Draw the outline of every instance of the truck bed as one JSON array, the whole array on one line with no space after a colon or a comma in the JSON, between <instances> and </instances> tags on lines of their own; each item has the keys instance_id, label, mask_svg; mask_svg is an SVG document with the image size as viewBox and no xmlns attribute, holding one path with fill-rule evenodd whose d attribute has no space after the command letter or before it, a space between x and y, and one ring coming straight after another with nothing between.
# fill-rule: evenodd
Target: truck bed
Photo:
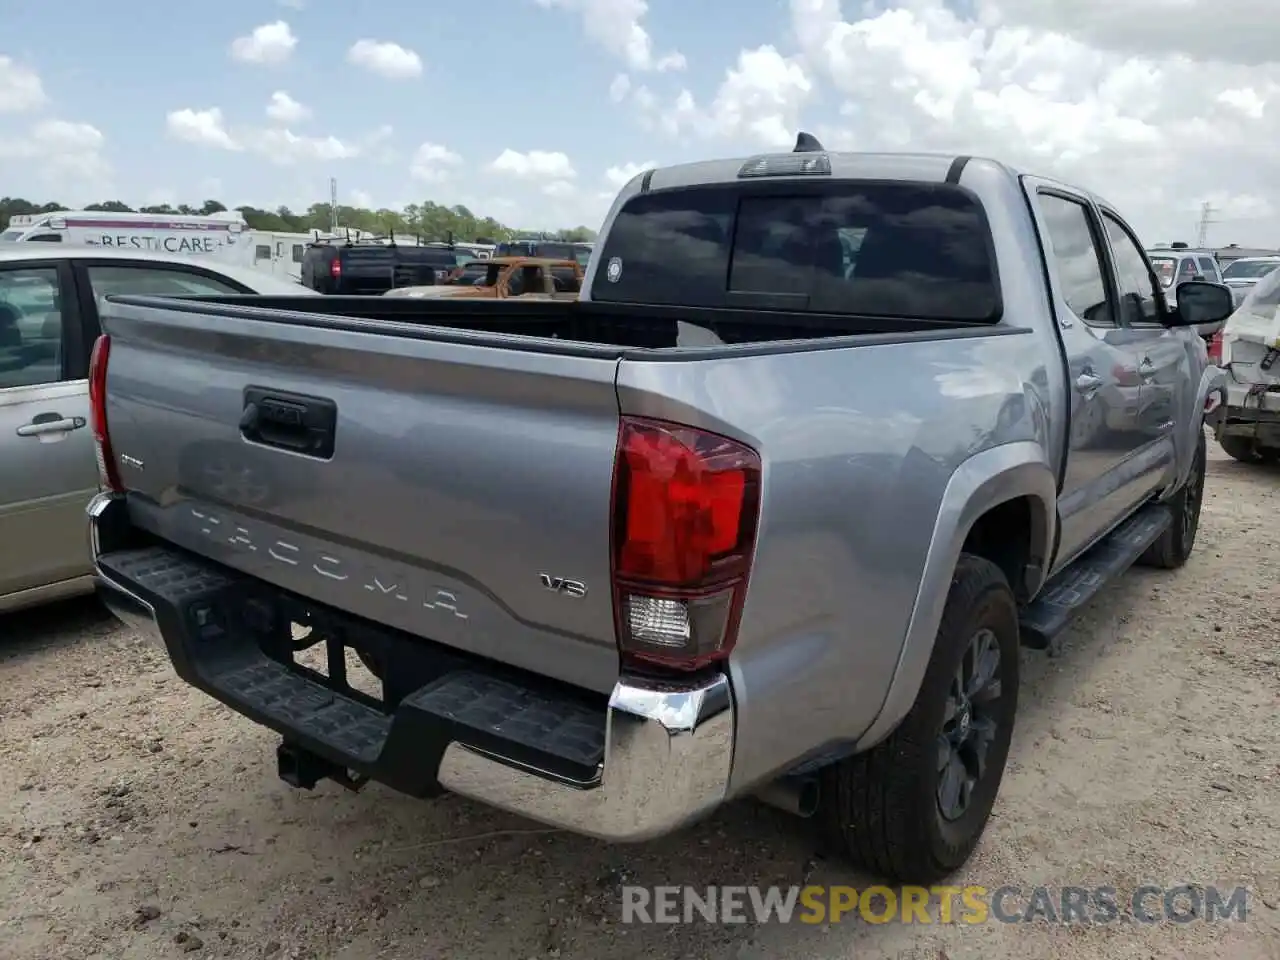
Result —
<instances>
[{"instance_id":1,"label":"truck bed","mask_svg":"<svg viewBox=\"0 0 1280 960\"><path fill-rule=\"evenodd\" d=\"M698 308L594 303L577 299L551 300L534 297L481 299L332 296L323 298L251 295L178 298L127 296L111 298L113 302L169 308L186 312L270 319L278 323L443 340L456 339L450 330L463 335L461 342L474 342L474 334L495 334L569 342L555 352L577 349L568 344L647 349L750 344L882 335L892 340L912 335L927 337L946 331L990 331L992 325L945 321L810 314L779 310ZM521 349L519 341L503 340L506 348ZM549 349L548 345L524 343L523 348Z\"/></svg>"},{"instance_id":2,"label":"truck bed","mask_svg":"<svg viewBox=\"0 0 1280 960\"><path fill-rule=\"evenodd\" d=\"M920 395L922 404L955 404L937 393L935 377L970 348L953 338L984 338L995 356L1013 358L1031 347L1019 327L903 323L847 318L824 329L823 318L566 302L415 301L376 297L265 297L171 298L109 297L102 315L110 353L105 394L112 447L127 494L130 522L157 538L301 598L477 656L600 694L610 692L619 674L611 552L615 460L623 418L648 418L689 425L772 453L767 483L798 483L785 502L813 504L812 470L781 466L828 448L847 451L872 423L891 422L898 388ZM871 463L881 448L905 455L908 436L876 430L857 443ZM795 435L810 437L799 447L772 432L798 407L814 410ZM895 384L863 392L859 410L843 411L851 383ZM965 403L1007 404L1002 384L997 394ZM768 616L754 620L753 629L778 630ZM768 523L775 502L767 490L762 515ZM787 620L802 613L789 607L772 613Z\"/></svg>"}]
</instances>

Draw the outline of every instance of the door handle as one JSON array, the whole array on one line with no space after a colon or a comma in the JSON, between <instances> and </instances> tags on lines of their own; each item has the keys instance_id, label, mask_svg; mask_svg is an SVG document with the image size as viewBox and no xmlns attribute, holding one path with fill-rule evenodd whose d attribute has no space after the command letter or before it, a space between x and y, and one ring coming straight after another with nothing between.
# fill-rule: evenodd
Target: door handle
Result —
<instances>
[{"instance_id":1,"label":"door handle","mask_svg":"<svg viewBox=\"0 0 1280 960\"><path fill-rule=\"evenodd\" d=\"M1086 394L1095 392L1102 386L1103 382L1101 378L1091 373L1082 373L1075 379L1075 384L1078 391Z\"/></svg>"},{"instance_id":2,"label":"door handle","mask_svg":"<svg viewBox=\"0 0 1280 960\"><path fill-rule=\"evenodd\" d=\"M74 417L37 421L18 427L16 432L19 437L37 437L57 433L63 433L82 428L88 423L84 417Z\"/></svg>"}]
</instances>

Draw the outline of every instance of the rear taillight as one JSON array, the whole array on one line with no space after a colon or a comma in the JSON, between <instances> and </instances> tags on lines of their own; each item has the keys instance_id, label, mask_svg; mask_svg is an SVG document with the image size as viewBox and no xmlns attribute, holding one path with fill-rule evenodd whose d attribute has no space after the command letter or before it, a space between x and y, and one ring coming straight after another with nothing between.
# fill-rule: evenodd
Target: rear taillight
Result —
<instances>
[{"instance_id":1,"label":"rear taillight","mask_svg":"<svg viewBox=\"0 0 1280 960\"><path fill-rule=\"evenodd\" d=\"M1209 338L1207 349L1209 360L1216 365L1220 364L1222 356L1222 331L1218 331Z\"/></svg>"},{"instance_id":2,"label":"rear taillight","mask_svg":"<svg viewBox=\"0 0 1280 960\"><path fill-rule=\"evenodd\" d=\"M332 278L336 279L340 277L342 272L341 261L338 259L334 259L330 264L330 274Z\"/></svg>"},{"instance_id":3,"label":"rear taillight","mask_svg":"<svg viewBox=\"0 0 1280 960\"><path fill-rule=\"evenodd\" d=\"M1113 367L1112 376L1118 386L1127 387L1138 387L1142 385L1142 379L1140 373L1134 368L1119 364Z\"/></svg>"},{"instance_id":4,"label":"rear taillight","mask_svg":"<svg viewBox=\"0 0 1280 960\"><path fill-rule=\"evenodd\" d=\"M106 412L106 386L110 344L110 337L104 334L98 337L92 349L89 368L90 424L94 440L100 483L103 489L112 492L125 492L110 444Z\"/></svg>"},{"instance_id":5,"label":"rear taillight","mask_svg":"<svg viewBox=\"0 0 1280 960\"><path fill-rule=\"evenodd\" d=\"M677 424L624 416L620 428L614 475L612 561L615 618L618 644L623 660L692 671L727 657L736 642L756 535L761 493L761 463L757 452L731 439Z\"/></svg>"}]
</instances>

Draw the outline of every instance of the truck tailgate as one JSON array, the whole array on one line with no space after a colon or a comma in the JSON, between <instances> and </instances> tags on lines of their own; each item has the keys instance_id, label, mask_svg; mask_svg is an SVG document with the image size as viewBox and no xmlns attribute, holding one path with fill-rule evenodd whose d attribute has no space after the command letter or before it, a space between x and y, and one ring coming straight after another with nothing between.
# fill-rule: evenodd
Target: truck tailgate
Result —
<instances>
[{"instance_id":1,"label":"truck tailgate","mask_svg":"<svg viewBox=\"0 0 1280 960\"><path fill-rule=\"evenodd\" d=\"M609 565L611 481L619 421L615 351L605 347L543 351L484 345L396 335L393 324L357 331L273 322L265 312L215 313L111 303L102 323L111 340L106 413L134 523L164 539L298 594L404 631L594 690L609 691L618 676ZM331 404L332 448L296 449L300 420L320 437Z\"/></svg>"}]
</instances>

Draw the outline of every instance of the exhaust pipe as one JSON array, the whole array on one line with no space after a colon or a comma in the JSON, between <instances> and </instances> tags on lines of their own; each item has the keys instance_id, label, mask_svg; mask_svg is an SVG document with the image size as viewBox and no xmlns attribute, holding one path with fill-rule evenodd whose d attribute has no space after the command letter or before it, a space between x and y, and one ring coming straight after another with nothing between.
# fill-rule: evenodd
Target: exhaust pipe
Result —
<instances>
[{"instance_id":1,"label":"exhaust pipe","mask_svg":"<svg viewBox=\"0 0 1280 960\"><path fill-rule=\"evenodd\" d=\"M801 818L810 818L816 811L819 800L819 783L814 777L784 777L767 784L755 793L756 798L766 804Z\"/></svg>"}]
</instances>

